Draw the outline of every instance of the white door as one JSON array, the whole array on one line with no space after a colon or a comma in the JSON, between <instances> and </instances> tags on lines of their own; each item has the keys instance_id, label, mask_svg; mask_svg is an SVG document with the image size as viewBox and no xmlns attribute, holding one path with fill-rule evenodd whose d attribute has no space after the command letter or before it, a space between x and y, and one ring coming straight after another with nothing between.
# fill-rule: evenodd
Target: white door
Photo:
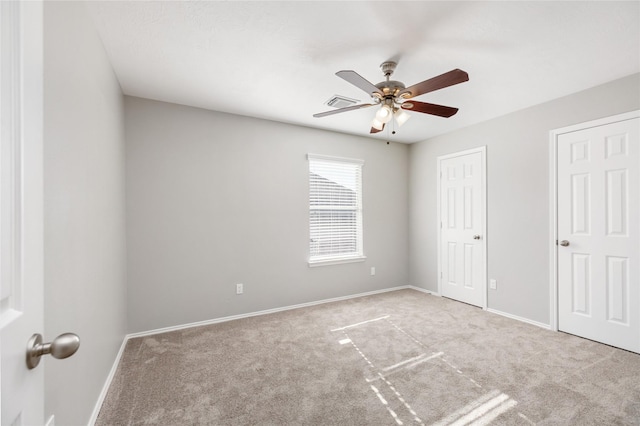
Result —
<instances>
[{"instance_id":1,"label":"white door","mask_svg":"<svg viewBox=\"0 0 640 426\"><path fill-rule=\"evenodd\" d=\"M485 151L484 147L438 158L440 177L439 191L440 209L440 292L443 296L481 307L486 308L486 281L485 196L484 159Z\"/></svg>"},{"instance_id":2,"label":"white door","mask_svg":"<svg viewBox=\"0 0 640 426\"><path fill-rule=\"evenodd\" d=\"M1 425L43 425L43 367L28 370L26 363L26 344L32 333L43 332L43 263L42 123L42 3L36 2L0 1L0 8L0 83L0 116L1 120L0 141L0 373L1 392L0 413Z\"/></svg>"},{"instance_id":3,"label":"white door","mask_svg":"<svg viewBox=\"0 0 640 426\"><path fill-rule=\"evenodd\" d=\"M639 207L640 189L640 150L639 145L640 119L634 118L557 135L558 176L557 200L558 212L558 326L559 330L640 353L640 211Z\"/></svg>"}]
</instances>

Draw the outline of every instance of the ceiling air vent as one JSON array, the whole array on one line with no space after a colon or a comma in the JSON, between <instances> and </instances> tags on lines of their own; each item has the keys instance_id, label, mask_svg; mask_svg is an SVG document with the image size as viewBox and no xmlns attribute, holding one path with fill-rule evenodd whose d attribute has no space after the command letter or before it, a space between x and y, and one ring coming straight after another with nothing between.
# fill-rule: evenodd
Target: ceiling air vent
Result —
<instances>
[{"instance_id":1,"label":"ceiling air vent","mask_svg":"<svg viewBox=\"0 0 640 426\"><path fill-rule=\"evenodd\" d=\"M336 108L342 108L350 106L358 102L358 100L349 98L343 96L337 95L335 95L329 99L326 103L326 105Z\"/></svg>"}]
</instances>

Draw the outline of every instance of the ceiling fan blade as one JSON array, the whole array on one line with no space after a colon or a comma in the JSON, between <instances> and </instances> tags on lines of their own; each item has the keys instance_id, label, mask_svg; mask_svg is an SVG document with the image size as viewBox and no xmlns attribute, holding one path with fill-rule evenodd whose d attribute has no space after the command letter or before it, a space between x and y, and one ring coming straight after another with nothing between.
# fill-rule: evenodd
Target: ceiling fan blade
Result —
<instances>
[{"instance_id":1,"label":"ceiling fan blade","mask_svg":"<svg viewBox=\"0 0 640 426\"><path fill-rule=\"evenodd\" d=\"M448 72L424 81L413 85L401 91L398 95L408 99L430 92L454 85L470 80L466 72L459 69L455 69Z\"/></svg>"},{"instance_id":2,"label":"ceiling fan blade","mask_svg":"<svg viewBox=\"0 0 640 426\"><path fill-rule=\"evenodd\" d=\"M380 128L379 130L373 127L371 127L370 134L373 134L381 132L383 129L384 131L385 123L383 123L382 126L381 130Z\"/></svg>"},{"instance_id":3,"label":"ceiling fan blade","mask_svg":"<svg viewBox=\"0 0 640 426\"><path fill-rule=\"evenodd\" d=\"M354 110L368 107L376 105L374 104L359 104L361 105L356 105L342 108L314 114L313 117L319 118L340 113Z\"/></svg>"},{"instance_id":4,"label":"ceiling fan blade","mask_svg":"<svg viewBox=\"0 0 640 426\"><path fill-rule=\"evenodd\" d=\"M370 95L376 93L380 95L380 96L384 96L383 92L373 84L364 78L354 71L350 70L343 70L336 73L337 76L354 85L364 91Z\"/></svg>"},{"instance_id":5,"label":"ceiling fan blade","mask_svg":"<svg viewBox=\"0 0 640 426\"><path fill-rule=\"evenodd\" d=\"M407 101L401 104L401 108L405 110L418 112L444 117L450 117L454 115L458 112L458 108L456 108L440 105L416 101L410 100L412 101Z\"/></svg>"}]
</instances>

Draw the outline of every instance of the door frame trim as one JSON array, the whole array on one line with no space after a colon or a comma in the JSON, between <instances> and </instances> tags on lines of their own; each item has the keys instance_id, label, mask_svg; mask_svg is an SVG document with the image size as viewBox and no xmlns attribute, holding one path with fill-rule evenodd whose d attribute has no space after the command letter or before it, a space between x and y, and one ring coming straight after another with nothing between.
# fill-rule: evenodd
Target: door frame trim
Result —
<instances>
[{"instance_id":1,"label":"door frame trim","mask_svg":"<svg viewBox=\"0 0 640 426\"><path fill-rule=\"evenodd\" d=\"M437 230L437 272L438 294L442 296L442 283L441 278L442 274L441 263L441 237L442 229L440 225L442 221L441 214L441 164L443 160L475 153L481 153L481 159L482 173L481 171L482 204L480 208L482 216L481 223L482 228L481 233L483 237L481 241L483 246L482 273L482 287L483 299L481 309L488 310L488 268L487 261L488 257L487 230L487 194L486 145L478 147L443 155L437 157L437 173L436 177L437 187L437 220L436 224Z\"/></svg>"},{"instance_id":2,"label":"door frame trim","mask_svg":"<svg viewBox=\"0 0 640 426\"><path fill-rule=\"evenodd\" d=\"M558 172L557 155L558 139L560 135L577 131L637 118L640 118L640 110L634 110L629 112L589 121L551 130L549 134L549 219L550 226L549 231L549 242L550 252L549 256L550 274L549 280L550 310L549 308L550 320L549 322L551 331L558 331L558 265L557 256L558 254L557 243L558 236L557 231L558 222L557 213L557 176Z\"/></svg>"}]
</instances>

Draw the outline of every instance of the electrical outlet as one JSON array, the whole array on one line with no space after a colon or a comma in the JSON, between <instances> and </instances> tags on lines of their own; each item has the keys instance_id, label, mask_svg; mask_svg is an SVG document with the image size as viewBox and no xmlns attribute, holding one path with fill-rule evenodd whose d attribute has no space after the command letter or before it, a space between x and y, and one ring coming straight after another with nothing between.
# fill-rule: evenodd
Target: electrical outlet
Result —
<instances>
[{"instance_id":1,"label":"electrical outlet","mask_svg":"<svg viewBox=\"0 0 640 426\"><path fill-rule=\"evenodd\" d=\"M489 281L489 285L490 289L496 290L497 288L497 281L494 279L490 279Z\"/></svg>"},{"instance_id":2,"label":"electrical outlet","mask_svg":"<svg viewBox=\"0 0 640 426\"><path fill-rule=\"evenodd\" d=\"M243 285L242 283L238 283L237 285L236 283L236 294L243 294Z\"/></svg>"},{"instance_id":3,"label":"electrical outlet","mask_svg":"<svg viewBox=\"0 0 640 426\"><path fill-rule=\"evenodd\" d=\"M373 276L377 273L376 272L375 267L371 267L370 273L372 277Z\"/></svg>"}]
</instances>

